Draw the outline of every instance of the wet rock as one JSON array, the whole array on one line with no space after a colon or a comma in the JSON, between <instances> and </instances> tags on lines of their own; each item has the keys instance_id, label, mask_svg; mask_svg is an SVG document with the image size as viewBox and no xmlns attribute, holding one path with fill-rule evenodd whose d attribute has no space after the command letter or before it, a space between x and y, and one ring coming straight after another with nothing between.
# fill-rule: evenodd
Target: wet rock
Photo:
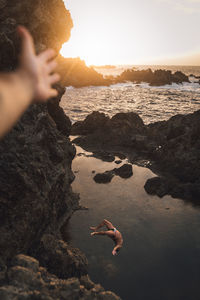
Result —
<instances>
[{"instance_id":1,"label":"wet rock","mask_svg":"<svg viewBox=\"0 0 200 300\"><path fill-rule=\"evenodd\" d=\"M117 164L121 164L122 162L122 160L116 160L115 163Z\"/></svg>"},{"instance_id":2,"label":"wet rock","mask_svg":"<svg viewBox=\"0 0 200 300\"><path fill-rule=\"evenodd\" d=\"M120 176L120 177L125 179L130 178L133 174L132 165L130 164L125 164L119 168L116 168L109 171L107 171L103 173L99 173L94 176L94 178L93 178L96 183L107 183L111 182L111 181L114 176L115 175Z\"/></svg>"},{"instance_id":3,"label":"wet rock","mask_svg":"<svg viewBox=\"0 0 200 300\"><path fill-rule=\"evenodd\" d=\"M94 152L93 155L94 157L103 160L101 161L109 162L113 162L115 159L116 158L112 155L106 152Z\"/></svg>"},{"instance_id":4,"label":"wet rock","mask_svg":"<svg viewBox=\"0 0 200 300\"><path fill-rule=\"evenodd\" d=\"M121 177L122 178L130 178L133 174L133 169L131 164L125 164L119 168L114 169L115 174Z\"/></svg>"},{"instance_id":5,"label":"wet rock","mask_svg":"<svg viewBox=\"0 0 200 300\"><path fill-rule=\"evenodd\" d=\"M114 172L112 171L107 171L103 173L99 173L94 176L94 178L93 178L96 183L107 183L111 182L111 181L114 176Z\"/></svg>"},{"instance_id":6,"label":"wet rock","mask_svg":"<svg viewBox=\"0 0 200 300\"><path fill-rule=\"evenodd\" d=\"M148 194L153 195L159 195L157 196L162 197L168 194L169 193L169 189L165 182L162 178L158 177L153 177L155 178L148 179L146 183L145 184L144 188Z\"/></svg>"}]
</instances>

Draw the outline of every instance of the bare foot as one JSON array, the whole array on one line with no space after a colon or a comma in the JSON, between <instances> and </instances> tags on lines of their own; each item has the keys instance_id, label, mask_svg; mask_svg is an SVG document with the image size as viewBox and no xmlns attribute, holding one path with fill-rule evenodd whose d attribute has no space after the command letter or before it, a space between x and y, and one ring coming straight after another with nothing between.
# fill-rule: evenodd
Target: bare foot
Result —
<instances>
[{"instance_id":1,"label":"bare foot","mask_svg":"<svg viewBox=\"0 0 200 300\"><path fill-rule=\"evenodd\" d=\"M91 230L95 231L96 229L96 227L90 227Z\"/></svg>"},{"instance_id":2,"label":"bare foot","mask_svg":"<svg viewBox=\"0 0 200 300\"><path fill-rule=\"evenodd\" d=\"M93 232L89 235L93 236L97 233L95 232Z\"/></svg>"}]
</instances>

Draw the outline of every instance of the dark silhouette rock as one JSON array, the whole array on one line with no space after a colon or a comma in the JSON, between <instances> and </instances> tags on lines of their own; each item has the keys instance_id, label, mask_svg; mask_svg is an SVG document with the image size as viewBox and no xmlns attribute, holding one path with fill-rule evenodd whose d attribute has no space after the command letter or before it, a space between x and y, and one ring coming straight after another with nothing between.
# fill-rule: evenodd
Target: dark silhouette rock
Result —
<instances>
[{"instance_id":1,"label":"dark silhouette rock","mask_svg":"<svg viewBox=\"0 0 200 300\"><path fill-rule=\"evenodd\" d=\"M150 181L152 187L157 188L159 196L169 194L175 197L182 198L191 201L196 204L199 202L200 192L200 138L199 134L200 130L200 110L194 113L186 115L177 115L166 121L158 122L145 126L139 116L133 113L124 113L115 115L110 119L106 119L105 125L97 126L94 131L88 131L88 135L84 129L84 121L79 123L81 130L76 132L80 135L83 130L86 135L76 138L73 142L90 151L96 152L101 150L116 156L120 156L119 152L126 155L121 158L129 157L131 163L140 163L142 161L150 161L149 165L143 165L152 168L155 172L158 171L162 176L159 187L156 185L157 181ZM151 189L148 185L147 190Z\"/></svg>"},{"instance_id":2,"label":"dark silhouette rock","mask_svg":"<svg viewBox=\"0 0 200 300\"><path fill-rule=\"evenodd\" d=\"M91 113L84 121L79 121L72 125L72 134L77 135L84 135L73 140L74 143L88 149L93 148L97 148L97 144L99 149L105 149L110 146L121 147L138 148L143 149L144 141L146 133L146 129L144 124L141 118L137 114L132 112L128 113L119 113L112 117L111 119L103 114L96 112ZM114 152L118 152L117 150ZM142 145L142 147L139 146Z\"/></svg>"},{"instance_id":3,"label":"dark silhouette rock","mask_svg":"<svg viewBox=\"0 0 200 300\"><path fill-rule=\"evenodd\" d=\"M102 161L109 162L113 162L115 159L116 158L112 155L104 151L105 152L100 151L99 152L95 152L93 153L93 157L98 158L96 159L101 159Z\"/></svg>"},{"instance_id":4,"label":"dark silhouette rock","mask_svg":"<svg viewBox=\"0 0 200 300\"><path fill-rule=\"evenodd\" d=\"M107 183L111 182L111 181L114 176L114 172L112 171L107 171L104 173L99 173L94 176L94 178L93 178L96 183L105 183L103 184Z\"/></svg>"},{"instance_id":5,"label":"dark silhouette rock","mask_svg":"<svg viewBox=\"0 0 200 300\"><path fill-rule=\"evenodd\" d=\"M115 168L109 171L107 171L103 173L99 173L94 176L94 178L93 178L96 183L109 183L113 179L114 175L116 175L124 179L130 178L133 174L132 165L130 164L125 164L119 168Z\"/></svg>"},{"instance_id":6,"label":"dark silhouette rock","mask_svg":"<svg viewBox=\"0 0 200 300\"><path fill-rule=\"evenodd\" d=\"M58 59L58 71L60 74L62 79L61 80L62 85L67 86L81 87L88 86L106 86L112 84L112 80L106 79L92 67L87 67L84 61L79 58L65 58L60 55Z\"/></svg>"},{"instance_id":7,"label":"dark silhouette rock","mask_svg":"<svg viewBox=\"0 0 200 300\"><path fill-rule=\"evenodd\" d=\"M115 163L117 164L121 164L122 162L122 160L116 160Z\"/></svg>"},{"instance_id":8,"label":"dark silhouette rock","mask_svg":"<svg viewBox=\"0 0 200 300\"><path fill-rule=\"evenodd\" d=\"M121 177L122 178L130 178L133 174L132 165L130 164L125 164L119 168L114 169L115 174Z\"/></svg>"},{"instance_id":9,"label":"dark silhouette rock","mask_svg":"<svg viewBox=\"0 0 200 300\"><path fill-rule=\"evenodd\" d=\"M85 135L90 134L100 129L101 131L105 126L105 125L109 120L109 118L104 115L106 114L102 113L97 112L99 111L95 111L88 115L84 121L79 121L73 124L71 132L72 135Z\"/></svg>"},{"instance_id":10,"label":"dark silhouette rock","mask_svg":"<svg viewBox=\"0 0 200 300\"><path fill-rule=\"evenodd\" d=\"M178 71L173 74L170 70L155 70L154 73L151 69L143 70L135 70L135 68L132 69L130 69L126 70L116 78L117 83L118 82L125 81L131 81L137 83L146 82L150 84L152 86L159 86L168 84L177 83L189 82L189 77L182 73L183 72Z\"/></svg>"},{"instance_id":11,"label":"dark silhouette rock","mask_svg":"<svg viewBox=\"0 0 200 300\"><path fill-rule=\"evenodd\" d=\"M159 195L157 196L162 197L168 194L169 192L169 190L165 184L164 180L162 178L158 177L153 177L155 178L148 179L144 187L147 193L151 195Z\"/></svg>"}]
</instances>

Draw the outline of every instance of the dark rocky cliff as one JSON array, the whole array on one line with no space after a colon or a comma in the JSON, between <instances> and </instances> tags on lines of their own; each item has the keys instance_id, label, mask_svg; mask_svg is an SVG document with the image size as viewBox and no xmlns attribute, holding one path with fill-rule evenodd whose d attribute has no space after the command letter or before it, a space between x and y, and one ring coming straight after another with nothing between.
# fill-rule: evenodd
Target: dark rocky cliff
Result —
<instances>
[{"instance_id":1,"label":"dark rocky cliff","mask_svg":"<svg viewBox=\"0 0 200 300\"><path fill-rule=\"evenodd\" d=\"M74 194L71 188L71 184L74 179L74 175L71 169L71 162L75 155L75 149L70 142L68 135L70 131L71 123L59 106L59 102L64 91L63 87L58 85L59 95L57 99L53 99L46 105L32 105L13 129L0 143L0 277L0 299L114 299L118 299L114 294L104 292L103 288L95 285L86 277L87 269L87 261L84 255L78 249L74 249L69 245L61 240L59 229L78 206L78 196ZM70 14L65 8L63 1L59 0L24 0L20 1L0 0L0 70L11 70L15 68L20 47L20 42L16 32L16 26L21 23L28 28L34 37L37 52L49 47L53 48L58 52L62 44L69 38L72 25ZM33 256L38 260L23 255L12 258L21 253ZM71 280L71 276L79 278Z\"/></svg>"}]
</instances>

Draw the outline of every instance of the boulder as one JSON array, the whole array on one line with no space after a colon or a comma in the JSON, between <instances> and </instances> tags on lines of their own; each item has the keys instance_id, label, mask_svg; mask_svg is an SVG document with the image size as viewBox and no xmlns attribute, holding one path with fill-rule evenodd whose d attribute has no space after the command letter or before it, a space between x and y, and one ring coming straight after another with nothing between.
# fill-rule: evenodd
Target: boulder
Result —
<instances>
[{"instance_id":1,"label":"boulder","mask_svg":"<svg viewBox=\"0 0 200 300\"><path fill-rule=\"evenodd\" d=\"M130 178L133 174L132 165L130 164L125 164L119 168L115 168L114 170L115 174L121 177L122 178Z\"/></svg>"}]
</instances>

